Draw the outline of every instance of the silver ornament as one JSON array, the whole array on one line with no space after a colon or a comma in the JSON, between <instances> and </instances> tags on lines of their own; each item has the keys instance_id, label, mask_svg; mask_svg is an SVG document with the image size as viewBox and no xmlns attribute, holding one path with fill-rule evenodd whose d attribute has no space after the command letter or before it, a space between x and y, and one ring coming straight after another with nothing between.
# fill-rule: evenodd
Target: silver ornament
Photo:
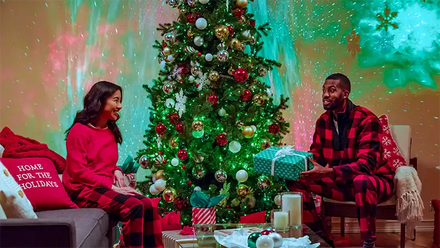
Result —
<instances>
[{"instance_id":1,"label":"silver ornament","mask_svg":"<svg viewBox=\"0 0 440 248\"><path fill-rule=\"evenodd\" d=\"M173 91L174 88L172 84L168 83L165 83L162 88L164 93L169 94Z\"/></svg>"},{"instance_id":2,"label":"silver ornament","mask_svg":"<svg viewBox=\"0 0 440 248\"><path fill-rule=\"evenodd\" d=\"M228 51L224 50L222 50L217 53L217 58L220 62L224 62L228 60L229 59L229 55Z\"/></svg>"},{"instance_id":3,"label":"silver ornament","mask_svg":"<svg viewBox=\"0 0 440 248\"><path fill-rule=\"evenodd\" d=\"M271 239L272 238L274 245L273 247L276 248L278 248L282 246L283 242L283 238L279 233L273 232L268 235Z\"/></svg>"},{"instance_id":4,"label":"silver ornament","mask_svg":"<svg viewBox=\"0 0 440 248\"><path fill-rule=\"evenodd\" d=\"M164 40L167 42L173 42L175 38L174 39L174 34L170 32L166 33L164 36Z\"/></svg>"},{"instance_id":5,"label":"silver ornament","mask_svg":"<svg viewBox=\"0 0 440 248\"><path fill-rule=\"evenodd\" d=\"M192 7L194 7L197 1L198 0L187 0L188 5Z\"/></svg>"},{"instance_id":6,"label":"silver ornament","mask_svg":"<svg viewBox=\"0 0 440 248\"><path fill-rule=\"evenodd\" d=\"M195 66L191 68L191 73L193 76L197 76L202 73L202 70L200 66Z\"/></svg>"},{"instance_id":7,"label":"silver ornament","mask_svg":"<svg viewBox=\"0 0 440 248\"><path fill-rule=\"evenodd\" d=\"M172 7L176 7L180 4L180 0L167 0L167 3Z\"/></svg>"},{"instance_id":8,"label":"silver ornament","mask_svg":"<svg viewBox=\"0 0 440 248\"><path fill-rule=\"evenodd\" d=\"M194 44L197 46L202 46L204 42L204 41L203 37L197 36L194 38Z\"/></svg>"},{"instance_id":9,"label":"silver ornament","mask_svg":"<svg viewBox=\"0 0 440 248\"><path fill-rule=\"evenodd\" d=\"M215 180L220 183L224 183L225 182L227 178L227 174L224 170L220 169L221 170L216 171L215 176Z\"/></svg>"}]
</instances>

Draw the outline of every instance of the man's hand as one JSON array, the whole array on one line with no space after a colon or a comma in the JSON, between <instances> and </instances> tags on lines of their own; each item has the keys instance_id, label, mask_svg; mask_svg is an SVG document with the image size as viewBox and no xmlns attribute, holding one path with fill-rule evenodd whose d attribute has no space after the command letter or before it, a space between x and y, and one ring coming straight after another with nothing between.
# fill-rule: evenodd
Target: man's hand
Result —
<instances>
[{"instance_id":1,"label":"man's hand","mask_svg":"<svg viewBox=\"0 0 440 248\"><path fill-rule=\"evenodd\" d=\"M308 171L302 172L300 174L302 177L303 178L307 180L319 180L323 178L330 177L334 176L335 171L331 168L330 168L328 164L324 167L319 164L314 160L311 158L309 158L309 160L314 166L314 168L313 169Z\"/></svg>"},{"instance_id":2,"label":"man's hand","mask_svg":"<svg viewBox=\"0 0 440 248\"><path fill-rule=\"evenodd\" d=\"M132 188L128 187L118 187L113 185L112 187L112 191L113 190L121 194L127 195L129 196L133 196L139 194L141 194L137 192L137 191Z\"/></svg>"},{"instance_id":3,"label":"man's hand","mask_svg":"<svg viewBox=\"0 0 440 248\"><path fill-rule=\"evenodd\" d=\"M127 186L125 180L125 179L121 171L119 170L115 170L114 173L115 180L118 182L119 187L121 187L122 188Z\"/></svg>"}]
</instances>

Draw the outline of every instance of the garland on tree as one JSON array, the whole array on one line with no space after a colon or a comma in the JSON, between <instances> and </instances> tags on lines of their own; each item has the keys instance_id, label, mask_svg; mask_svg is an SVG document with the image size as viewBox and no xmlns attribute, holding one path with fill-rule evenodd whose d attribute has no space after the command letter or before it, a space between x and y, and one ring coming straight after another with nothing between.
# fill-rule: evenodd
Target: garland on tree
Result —
<instances>
[{"instance_id":1,"label":"garland on tree","mask_svg":"<svg viewBox=\"0 0 440 248\"><path fill-rule=\"evenodd\" d=\"M253 169L253 155L273 145L281 145L282 138L288 131L289 124L283 119L282 110L286 110L288 98L281 96L280 104L275 104L273 98L269 93L269 88L263 81L269 70L282 65L275 61L264 58L258 55L263 46L262 37L271 31L267 23L256 27L253 15L247 12L248 0L189 0L185 1L167 0L168 4L179 9L179 18L172 23L161 24L158 29L162 34L164 40L155 42L154 47L159 50L158 62L162 65L158 79L153 81L152 87L143 86L152 102L150 110L150 126L146 132L144 144L148 148L138 151L139 165L148 170L146 181L138 184L138 189L148 197L161 197L159 207L162 214L178 210L181 214L181 224L191 226L191 206L189 202L193 190L202 190L211 196L223 194L227 195L216 207L217 223L238 222L241 215L277 208L273 198L280 192L286 190L284 181L270 176L256 174Z\"/></svg>"}]
</instances>

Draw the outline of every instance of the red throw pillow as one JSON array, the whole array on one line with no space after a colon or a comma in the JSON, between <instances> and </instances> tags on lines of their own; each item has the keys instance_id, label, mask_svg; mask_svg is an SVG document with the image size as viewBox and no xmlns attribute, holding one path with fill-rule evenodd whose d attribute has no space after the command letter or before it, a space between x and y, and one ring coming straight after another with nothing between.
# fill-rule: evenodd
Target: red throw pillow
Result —
<instances>
[{"instance_id":1,"label":"red throw pillow","mask_svg":"<svg viewBox=\"0 0 440 248\"><path fill-rule=\"evenodd\" d=\"M21 186L32 205L35 211L75 208L79 207L73 203L67 194L59 177L56 169L52 161L47 158L22 158L18 159L6 158L2 158L1 161L13 176L17 183Z\"/></svg>"},{"instance_id":2,"label":"red throw pillow","mask_svg":"<svg viewBox=\"0 0 440 248\"><path fill-rule=\"evenodd\" d=\"M392 168L396 169L401 166L405 166L408 164L407 163L402 155L402 154L392 136L390 126L389 128L389 123L387 115L383 115L379 117L379 120L382 125L383 130L382 143L381 141L383 148L384 146L384 158L388 160L388 162Z\"/></svg>"},{"instance_id":3,"label":"red throw pillow","mask_svg":"<svg viewBox=\"0 0 440 248\"><path fill-rule=\"evenodd\" d=\"M433 241L434 239L433 246L434 247L440 247L440 200L432 200L431 202L433 210L435 211L434 230L434 234Z\"/></svg>"}]
</instances>

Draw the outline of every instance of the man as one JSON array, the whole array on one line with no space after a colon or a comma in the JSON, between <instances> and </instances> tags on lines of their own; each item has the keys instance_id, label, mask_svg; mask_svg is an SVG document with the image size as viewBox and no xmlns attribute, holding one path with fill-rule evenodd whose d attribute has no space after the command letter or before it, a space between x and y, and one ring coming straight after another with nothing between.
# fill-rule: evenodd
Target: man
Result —
<instances>
[{"instance_id":1,"label":"man","mask_svg":"<svg viewBox=\"0 0 440 248\"><path fill-rule=\"evenodd\" d=\"M355 201L358 209L358 217L360 225L361 236L364 241L364 248L374 247L375 236L376 212L377 204L388 199L393 191L394 170L383 156L383 148L381 144L382 127L376 115L367 109L353 104L349 99L351 87L350 81L345 75L338 73L326 77L322 94L323 106L326 111L317 121L312 145L310 149L314 159L310 159L314 166L312 170L301 173L300 179L295 182L289 182L289 188L293 191L299 191L303 193L304 210L303 217L305 223L315 231L325 237L323 230L322 222L317 214L311 192L326 198L342 201Z\"/></svg>"}]
</instances>

